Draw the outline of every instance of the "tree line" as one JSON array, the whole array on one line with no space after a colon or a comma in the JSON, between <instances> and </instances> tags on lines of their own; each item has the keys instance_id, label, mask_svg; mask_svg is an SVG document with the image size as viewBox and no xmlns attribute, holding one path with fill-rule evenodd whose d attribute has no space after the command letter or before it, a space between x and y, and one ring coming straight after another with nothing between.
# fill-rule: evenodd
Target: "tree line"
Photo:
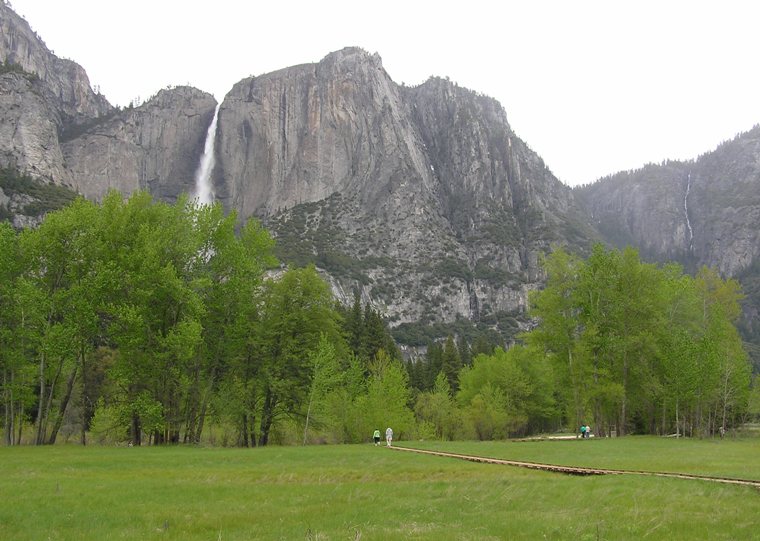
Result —
<instances>
[{"instance_id":1,"label":"tree line","mask_svg":"<svg viewBox=\"0 0 760 541\"><path fill-rule=\"evenodd\" d=\"M749 366L733 323L738 315L739 287L705 268L693 279L673 265L660 267L640 262L634 249L620 252L597 246L586 262L558 249L546 258L547 288L530 298L537 325L509 349L451 338L441 344L430 344L423 359L404 363L380 314L356 297L351 306L340 306L313 266L282 269L273 255L274 241L255 219L240 225L235 214L225 215L220 205L200 206L182 198L172 205L153 201L149 194L140 191L127 199L112 192L99 204L80 199L47 216L39 228L19 231L0 223L0 362L4 444L53 444L63 434L67 440L164 444L208 442L225 445L255 446L273 443L366 442L374 430L390 426L403 437L492 439L570 427L591 419L598 434L638 432L704 434L740 421L749 408Z\"/></svg>"}]
</instances>

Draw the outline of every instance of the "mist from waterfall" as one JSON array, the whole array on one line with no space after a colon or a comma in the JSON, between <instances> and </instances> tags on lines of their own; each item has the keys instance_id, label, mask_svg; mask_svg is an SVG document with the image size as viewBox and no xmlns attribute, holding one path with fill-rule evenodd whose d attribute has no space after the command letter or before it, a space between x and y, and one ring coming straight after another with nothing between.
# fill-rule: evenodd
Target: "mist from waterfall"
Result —
<instances>
[{"instance_id":1,"label":"mist from waterfall","mask_svg":"<svg viewBox=\"0 0 760 541\"><path fill-rule=\"evenodd\" d=\"M200 205L209 205L213 202L214 198L213 188L211 180L211 176L215 163L215 141L219 110L221 104L217 104L214 113L212 121L208 128L203 153L195 177L195 198Z\"/></svg>"}]
</instances>

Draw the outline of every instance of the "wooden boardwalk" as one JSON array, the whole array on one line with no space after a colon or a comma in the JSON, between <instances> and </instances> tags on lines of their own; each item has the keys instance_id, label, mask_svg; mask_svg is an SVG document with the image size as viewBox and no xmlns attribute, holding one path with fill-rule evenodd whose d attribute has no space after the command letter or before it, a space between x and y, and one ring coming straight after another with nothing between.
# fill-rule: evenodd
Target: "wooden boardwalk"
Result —
<instances>
[{"instance_id":1,"label":"wooden boardwalk","mask_svg":"<svg viewBox=\"0 0 760 541\"><path fill-rule=\"evenodd\" d=\"M760 480L753 480L678 473L609 469L581 467L567 466L529 462L468 455L403 447L393 446L392 450L418 453L465 460L482 463L513 466L572 475L640 475L709 481L730 484L749 486L760 489Z\"/></svg>"}]
</instances>

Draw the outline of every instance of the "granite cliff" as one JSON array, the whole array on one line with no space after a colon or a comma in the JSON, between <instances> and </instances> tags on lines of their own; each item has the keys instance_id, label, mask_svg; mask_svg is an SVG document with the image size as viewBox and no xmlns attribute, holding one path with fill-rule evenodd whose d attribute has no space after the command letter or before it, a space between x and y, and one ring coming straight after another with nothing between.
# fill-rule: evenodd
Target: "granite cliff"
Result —
<instances>
[{"instance_id":1,"label":"granite cliff","mask_svg":"<svg viewBox=\"0 0 760 541\"><path fill-rule=\"evenodd\" d=\"M586 248L595 234L575 204L571 191L553 176L541 159L511 131L503 108L495 101L436 77L413 89L396 85L384 70L380 58L353 47L329 54L320 63L298 66L240 81L221 104L217 135L217 164L214 174L215 193L227 208L262 219L277 238L282 260L299 264L314 262L330 276L336 296L349 302L355 290L390 316L396 327L436 322L445 326L466 320L513 334L524 322L528 291L539 286L542 276L538 260L553 241ZM412 329L401 337L410 342L421 342L424 337Z\"/></svg>"},{"instance_id":2,"label":"granite cliff","mask_svg":"<svg viewBox=\"0 0 760 541\"><path fill-rule=\"evenodd\" d=\"M724 275L733 276L749 267L760 254L760 125L692 161L680 162L672 161L657 165L648 165L638 170L620 173L575 190L575 194L584 202L596 226L616 245L630 244L640 247L642 253L654 259L671 259L680 261L690 267L705 265L719 269Z\"/></svg>"},{"instance_id":3,"label":"granite cliff","mask_svg":"<svg viewBox=\"0 0 760 541\"><path fill-rule=\"evenodd\" d=\"M757 225L760 221L760 126L690 162L669 162L611 176L573 191L557 180L540 157L514 133L499 102L438 77L413 88L395 84L383 68L380 57L353 47L328 54L320 61L238 81L220 104L215 141L216 166L211 175L217 199L242 220L254 216L262 220L277 239L280 258L287 264L316 263L343 302L350 302L356 292L390 318L398 340L411 346L451 333L492 332L507 340L529 324L526 312L528 292L542 285L540 258L555 242L583 254L595 240L638 246L646 259L681 261L690 271L705 263L742 280L748 293L744 324L746 334L760 334L760 241ZM127 194L141 188L168 202L194 190L194 175L217 102L212 95L190 87L165 88L139 107L115 108L91 88L85 71L74 62L57 58L22 18L0 2L0 167L52 184L55 201L69 201L75 191L97 201L111 188ZM10 215L16 227L31 226L40 216L23 215L28 208L55 208L37 204L16 187L5 193L0 182L0 218Z\"/></svg>"},{"instance_id":4,"label":"granite cliff","mask_svg":"<svg viewBox=\"0 0 760 541\"><path fill-rule=\"evenodd\" d=\"M760 125L691 161L671 161L658 165L650 164L636 171L621 172L574 191L579 200L585 205L594 224L610 243L620 246L630 245L637 246L645 258L655 261L677 261L693 272L703 265L718 269L724 276L738 278L746 295L740 327L756 364L760 368Z\"/></svg>"},{"instance_id":5,"label":"granite cliff","mask_svg":"<svg viewBox=\"0 0 760 541\"><path fill-rule=\"evenodd\" d=\"M182 193L192 193L194 188L194 176L205 140L206 131L217 103L212 95L190 87L163 89L141 106L120 111L96 125L90 127L78 136L62 143L61 147L71 186L86 197L99 200L112 188L127 195L137 190L147 190L160 200L173 201Z\"/></svg>"},{"instance_id":6,"label":"granite cliff","mask_svg":"<svg viewBox=\"0 0 760 541\"><path fill-rule=\"evenodd\" d=\"M15 14L5 1L0 3L0 166L26 174L42 183L65 187L98 201L110 188L128 194L138 189L150 190L159 199L174 201L180 193L191 193L194 187L194 175L216 103L210 94L186 86L162 90L141 106L122 109L111 106L105 97L93 91L85 70L74 62L56 57L24 19ZM24 209L48 208L48 203L29 205L34 198L24 193L5 193L0 190L0 204L13 215L13 223L18 226L32 225L41 219L39 215L24 215Z\"/></svg>"},{"instance_id":7,"label":"granite cliff","mask_svg":"<svg viewBox=\"0 0 760 541\"><path fill-rule=\"evenodd\" d=\"M0 166L12 166L59 184L67 183L70 178L64 165L59 145L59 136L66 131L112 113L114 109L105 98L92 90L86 73L83 68L74 62L56 57L45 45L25 20L18 15L3 1L0 5L0 60L3 64L0 76Z\"/></svg>"}]
</instances>

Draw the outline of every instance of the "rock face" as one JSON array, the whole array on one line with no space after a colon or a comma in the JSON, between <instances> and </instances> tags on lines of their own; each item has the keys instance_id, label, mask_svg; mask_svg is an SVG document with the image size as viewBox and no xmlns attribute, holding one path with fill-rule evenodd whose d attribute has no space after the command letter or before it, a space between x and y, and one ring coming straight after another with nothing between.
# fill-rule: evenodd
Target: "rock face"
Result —
<instances>
[{"instance_id":1,"label":"rock face","mask_svg":"<svg viewBox=\"0 0 760 541\"><path fill-rule=\"evenodd\" d=\"M14 13L3 1L0 5L0 60L3 64L0 76L0 166L9 166L58 184L70 184L71 178L64 164L59 142L60 136L65 132L111 114L114 110L104 97L94 93L84 70L74 62L57 58L31 29L26 21Z\"/></svg>"},{"instance_id":2,"label":"rock face","mask_svg":"<svg viewBox=\"0 0 760 541\"><path fill-rule=\"evenodd\" d=\"M512 132L503 108L494 100L435 77L413 88L396 85L384 70L380 58L355 47L331 53L318 63L293 67L238 82L221 103L215 142L214 192L223 205L243 219L256 215L274 233L282 261L299 265L313 262L322 270L339 298L349 303L356 292L390 318L400 341L413 345L425 342L419 330L437 324L437 337L478 325L508 338L527 325L527 293L543 284L539 259L555 242L583 254L595 240L638 246L646 259L682 261L690 271L705 263L728 275L742 276L751 289L746 310L749 330L760 338L760 232L760 126L692 162L673 162L615 175L574 191L558 182L541 158ZM27 23L0 1L0 167L10 166L43 181L68 186L97 201L111 188L127 194L142 188L167 201L194 190L194 178L216 103L212 95L186 86L163 90L140 107L118 110L91 89L84 69L51 53ZM11 214L28 205L25 194L0 192L0 207Z\"/></svg>"},{"instance_id":3,"label":"rock face","mask_svg":"<svg viewBox=\"0 0 760 541\"><path fill-rule=\"evenodd\" d=\"M85 70L73 61L58 58L52 54L26 21L15 13L5 2L0 2L0 60L8 64L18 65L25 71L36 75L49 91L51 103L60 113L64 124L70 123L79 124L110 113L113 108L102 95L97 94L92 90Z\"/></svg>"},{"instance_id":4,"label":"rock face","mask_svg":"<svg viewBox=\"0 0 760 541\"><path fill-rule=\"evenodd\" d=\"M0 166L11 166L61 184L68 183L70 177L64 166L58 136L60 121L59 112L46 97L44 86L39 79L23 73L10 72L0 75L0 155Z\"/></svg>"},{"instance_id":5,"label":"rock face","mask_svg":"<svg viewBox=\"0 0 760 541\"><path fill-rule=\"evenodd\" d=\"M671 259L680 261L691 267L705 265L716 268L725 275L734 276L750 266L760 254L760 125L690 162L669 162L659 166L649 165L637 171L620 173L583 188L577 189L576 193L588 208L595 224L612 241L619 245L631 244L640 247L643 254L658 260Z\"/></svg>"},{"instance_id":6,"label":"rock face","mask_svg":"<svg viewBox=\"0 0 760 541\"><path fill-rule=\"evenodd\" d=\"M194 176L204 144L206 131L212 118L216 103L212 95L190 87L178 87L170 90L162 90L154 97L140 107L119 112L103 122L91 127L77 137L63 143L62 151L72 186L86 197L99 200L112 188L127 195L139 189L148 191L161 200L174 201L180 193L192 193L194 189Z\"/></svg>"},{"instance_id":7,"label":"rock face","mask_svg":"<svg viewBox=\"0 0 760 541\"><path fill-rule=\"evenodd\" d=\"M273 210L324 199L333 193L361 193L367 203L402 178L411 176L424 182L423 189L430 190L432 180L427 161L420 151L419 137L409 126L397 87L390 81L378 58L353 48L331 54L318 64L298 66L239 82L226 97L220 110L219 161L222 173L220 198L230 207L239 209L244 216L268 214ZM392 149L390 141L402 145Z\"/></svg>"},{"instance_id":8,"label":"rock face","mask_svg":"<svg viewBox=\"0 0 760 541\"><path fill-rule=\"evenodd\" d=\"M637 171L616 174L574 192L588 208L594 223L609 241L620 246L628 244L639 247L643 256L654 261L676 260L684 264L687 270L694 271L703 265L718 269L724 276L738 278L746 295L739 327L756 367L760 368L760 226L760 125L692 161L649 165Z\"/></svg>"},{"instance_id":9,"label":"rock face","mask_svg":"<svg viewBox=\"0 0 760 541\"><path fill-rule=\"evenodd\" d=\"M76 63L56 57L23 19L2 2L0 6L0 59L4 62L0 81L0 166L10 166L34 177L71 187L87 197L98 200L111 188L127 195L138 189L149 190L158 198L172 202L182 192L191 193L194 189L194 175L216 103L212 95L187 87L162 90L142 106L121 111L111 106L103 96L92 91L86 72Z\"/></svg>"},{"instance_id":10,"label":"rock face","mask_svg":"<svg viewBox=\"0 0 760 541\"><path fill-rule=\"evenodd\" d=\"M330 54L319 63L299 66L240 81L226 97L220 109L214 179L217 197L244 216L260 216L277 236L283 259L300 263L312 261L330 274L335 292L350 299L353 290L360 289L364 298L377 304L399 324L420 321L455 322L459 317L477 321L503 314L521 315L527 306L527 292L542 280L537 258L553 241L587 246L594 233L579 212L571 194L511 130L500 104L437 78L415 88L398 87L387 75L378 56L353 47Z\"/></svg>"}]
</instances>

